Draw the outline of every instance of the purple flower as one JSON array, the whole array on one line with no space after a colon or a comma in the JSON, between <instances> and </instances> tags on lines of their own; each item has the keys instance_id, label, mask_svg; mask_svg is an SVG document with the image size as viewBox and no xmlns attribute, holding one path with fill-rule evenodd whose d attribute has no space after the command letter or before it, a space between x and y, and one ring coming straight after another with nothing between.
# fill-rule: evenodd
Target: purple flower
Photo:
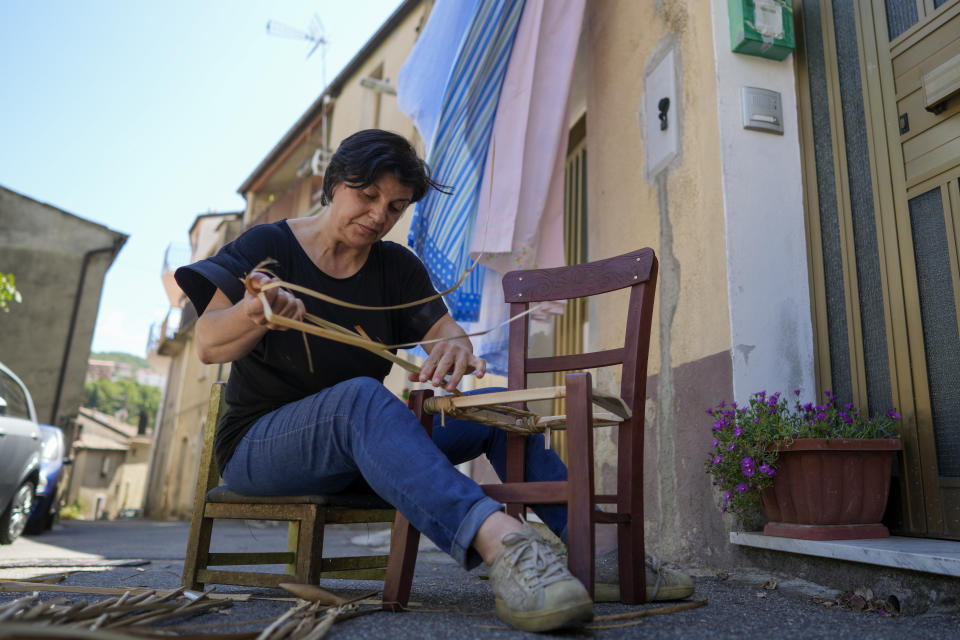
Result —
<instances>
[{"instance_id":1,"label":"purple flower","mask_svg":"<svg viewBox=\"0 0 960 640\"><path fill-rule=\"evenodd\" d=\"M716 447L719 445L719 441L718 438L714 438L712 442L712 447Z\"/></svg>"},{"instance_id":2,"label":"purple flower","mask_svg":"<svg viewBox=\"0 0 960 640\"><path fill-rule=\"evenodd\" d=\"M733 441L731 441L728 446L727 449L727 451L733 451L736 445L737 444Z\"/></svg>"},{"instance_id":3,"label":"purple flower","mask_svg":"<svg viewBox=\"0 0 960 640\"><path fill-rule=\"evenodd\" d=\"M748 483L744 482L739 484L736 487L736 491L740 493L745 493L748 489Z\"/></svg>"},{"instance_id":4,"label":"purple flower","mask_svg":"<svg viewBox=\"0 0 960 640\"><path fill-rule=\"evenodd\" d=\"M743 432L741 427L739 425L735 426L733 432L735 437L737 437L741 436Z\"/></svg>"},{"instance_id":5,"label":"purple flower","mask_svg":"<svg viewBox=\"0 0 960 640\"><path fill-rule=\"evenodd\" d=\"M722 455L717 455L711 459L711 463L714 465L719 465L722 461Z\"/></svg>"},{"instance_id":6,"label":"purple flower","mask_svg":"<svg viewBox=\"0 0 960 640\"><path fill-rule=\"evenodd\" d=\"M759 466L759 471L767 475L772 476L776 475L775 471L768 463L764 463Z\"/></svg>"},{"instance_id":7,"label":"purple flower","mask_svg":"<svg viewBox=\"0 0 960 640\"><path fill-rule=\"evenodd\" d=\"M758 424L760 422L760 418L759 417L755 417L753 421L754 421L755 424Z\"/></svg>"},{"instance_id":8,"label":"purple flower","mask_svg":"<svg viewBox=\"0 0 960 640\"><path fill-rule=\"evenodd\" d=\"M744 457L741 462L741 467L743 472L746 477L752 477L755 473L754 462L751 457Z\"/></svg>"},{"instance_id":9,"label":"purple flower","mask_svg":"<svg viewBox=\"0 0 960 640\"><path fill-rule=\"evenodd\" d=\"M894 409L890 409L887 413L888 417L894 420L897 420L901 419L901 414L900 414L895 410Z\"/></svg>"},{"instance_id":10,"label":"purple flower","mask_svg":"<svg viewBox=\"0 0 960 640\"><path fill-rule=\"evenodd\" d=\"M794 394L798 396L800 395L801 391L801 389L799 388L795 389L794 390Z\"/></svg>"}]
</instances>

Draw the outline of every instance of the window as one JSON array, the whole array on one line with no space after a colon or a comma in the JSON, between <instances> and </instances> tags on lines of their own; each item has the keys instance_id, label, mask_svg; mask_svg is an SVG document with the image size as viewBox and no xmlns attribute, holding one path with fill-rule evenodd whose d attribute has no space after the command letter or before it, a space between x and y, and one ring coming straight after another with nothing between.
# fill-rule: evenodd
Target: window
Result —
<instances>
[{"instance_id":1,"label":"window","mask_svg":"<svg viewBox=\"0 0 960 640\"><path fill-rule=\"evenodd\" d=\"M17 381L5 372L0 371L0 415L10 417L32 420L25 390L22 387Z\"/></svg>"}]
</instances>

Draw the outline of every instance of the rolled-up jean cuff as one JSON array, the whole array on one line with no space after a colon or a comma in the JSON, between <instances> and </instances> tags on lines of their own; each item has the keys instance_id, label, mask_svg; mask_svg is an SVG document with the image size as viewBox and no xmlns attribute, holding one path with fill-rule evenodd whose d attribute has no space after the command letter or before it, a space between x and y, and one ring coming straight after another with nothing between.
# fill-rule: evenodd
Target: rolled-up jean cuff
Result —
<instances>
[{"instance_id":1,"label":"rolled-up jean cuff","mask_svg":"<svg viewBox=\"0 0 960 640\"><path fill-rule=\"evenodd\" d=\"M483 562L478 552L472 547L472 543L481 525L494 512L503 511L504 505L489 497L485 496L472 506L461 523L455 535L452 546L451 555L458 564L469 571Z\"/></svg>"}]
</instances>

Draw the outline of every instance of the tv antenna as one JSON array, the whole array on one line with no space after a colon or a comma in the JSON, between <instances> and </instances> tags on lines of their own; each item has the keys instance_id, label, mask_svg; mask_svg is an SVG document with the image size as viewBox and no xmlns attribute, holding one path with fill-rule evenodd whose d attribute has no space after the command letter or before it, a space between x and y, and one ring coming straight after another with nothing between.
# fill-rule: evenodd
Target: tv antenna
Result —
<instances>
[{"instance_id":1,"label":"tv antenna","mask_svg":"<svg viewBox=\"0 0 960 640\"><path fill-rule=\"evenodd\" d=\"M330 157L328 131L329 122L328 105L330 98L326 93L327 85L326 60L326 47L328 43L324 26L318 14L314 13L306 30L296 28L275 20L269 20L266 25L266 33L270 35L313 43L305 59L309 59L319 48L321 52L321 78L323 94L323 113L321 125L322 146L314 151L310 164L311 171L316 175L321 175Z\"/></svg>"}]
</instances>

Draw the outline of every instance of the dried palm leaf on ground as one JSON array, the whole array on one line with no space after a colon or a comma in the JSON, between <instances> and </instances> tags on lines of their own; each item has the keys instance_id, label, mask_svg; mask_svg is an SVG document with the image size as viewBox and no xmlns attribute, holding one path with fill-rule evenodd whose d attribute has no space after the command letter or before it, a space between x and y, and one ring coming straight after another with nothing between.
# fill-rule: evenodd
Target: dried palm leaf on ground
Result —
<instances>
[{"instance_id":1,"label":"dried palm leaf on ground","mask_svg":"<svg viewBox=\"0 0 960 640\"><path fill-rule=\"evenodd\" d=\"M13 638L57 639L61 638L75 640L144 640L142 635L133 635L112 631L97 630L93 631L85 630L72 627L59 627L27 623L8 623L0 626L0 639Z\"/></svg>"},{"instance_id":2,"label":"dried palm leaf on ground","mask_svg":"<svg viewBox=\"0 0 960 640\"><path fill-rule=\"evenodd\" d=\"M4 626L15 623L30 623L46 629L57 627L94 631L112 629L128 629L140 627L170 619L188 617L216 608L231 606L232 601L212 600L208 591L194 600L183 597L183 588L177 590L161 592L152 590L142 591L129 590L119 596L88 604L85 600L74 603L62 597L42 601L38 592L0 606L0 620Z\"/></svg>"},{"instance_id":3,"label":"dried palm leaf on ground","mask_svg":"<svg viewBox=\"0 0 960 640\"><path fill-rule=\"evenodd\" d=\"M144 587L93 587L58 585L21 581L0 582L0 592L23 592L44 591L92 595L122 595L127 592L136 593L151 592L155 590ZM246 601L251 597L249 593L230 594L226 593L208 593L207 598L215 600ZM165 595L172 594L191 593L181 589L166 589L156 590L157 594Z\"/></svg>"}]
</instances>

